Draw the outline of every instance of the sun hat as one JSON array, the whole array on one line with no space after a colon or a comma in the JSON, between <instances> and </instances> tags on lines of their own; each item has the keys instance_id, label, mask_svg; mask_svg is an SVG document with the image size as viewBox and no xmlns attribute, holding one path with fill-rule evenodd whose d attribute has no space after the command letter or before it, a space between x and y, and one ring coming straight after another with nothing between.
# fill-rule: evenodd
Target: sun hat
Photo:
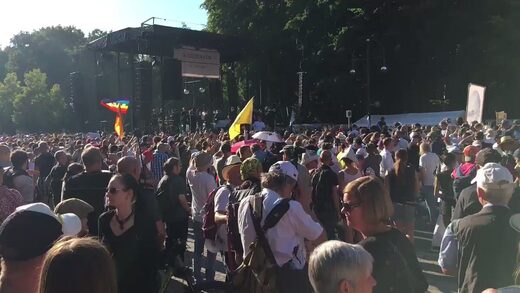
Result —
<instances>
[{"instance_id":1,"label":"sun hat","mask_svg":"<svg viewBox=\"0 0 520 293\"><path fill-rule=\"evenodd\" d=\"M285 161L279 161L275 163L269 168L269 173L280 173L290 177L291 178L295 180L297 180L298 176L298 172L296 168L291 162Z\"/></svg>"},{"instance_id":2,"label":"sun hat","mask_svg":"<svg viewBox=\"0 0 520 293\"><path fill-rule=\"evenodd\" d=\"M240 158L236 155L232 155L227 158L226 163L222 170L222 179L227 180L225 181L229 180L229 176L228 175L231 170L235 169L239 170L241 163L241 162Z\"/></svg>"},{"instance_id":3,"label":"sun hat","mask_svg":"<svg viewBox=\"0 0 520 293\"><path fill-rule=\"evenodd\" d=\"M55 207L54 212L59 215L70 213L77 215L81 219L87 218L88 214L89 214L95 210L91 205L84 201L80 199L76 198L69 198L69 199L62 201Z\"/></svg>"},{"instance_id":4,"label":"sun hat","mask_svg":"<svg viewBox=\"0 0 520 293\"><path fill-rule=\"evenodd\" d=\"M500 164L496 163L488 163L478 170L475 178L471 182L472 184L476 183L478 187L497 190L500 189L513 189L515 185L513 176L508 169Z\"/></svg>"},{"instance_id":5,"label":"sun hat","mask_svg":"<svg viewBox=\"0 0 520 293\"><path fill-rule=\"evenodd\" d=\"M243 161L240 166L240 170L241 178L242 180L246 180L250 178L250 174L257 171L258 169L262 170L262 165L261 163L258 159L251 157Z\"/></svg>"},{"instance_id":6,"label":"sun hat","mask_svg":"<svg viewBox=\"0 0 520 293\"><path fill-rule=\"evenodd\" d=\"M42 255L50 249L55 241L62 236L73 236L78 234L81 230L81 220L75 215L70 213L61 215L54 214L48 206L42 203L34 203L18 207L0 226L0 254L5 260L24 261Z\"/></svg>"},{"instance_id":7,"label":"sun hat","mask_svg":"<svg viewBox=\"0 0 520 293\"><path fill-rule=\"evenodd\" d=\"M319 156L313 152L305 152L304 154L303 152L300 162L300 164L304 166L314 161L318 161L319 160Z\"/></svg>"},{"instance_id":8,"label":"sun hat","mask_svg":"<svg viewBox=\"0 0 520 293\"><path fill-rule=\"evenodd\" d=\"M502 136L500 140L499 146L503 151L505 147L506 148L517 149L519 146L520 148L520 144L517 140L510 136Z\"/></svg>"}]
</instances>

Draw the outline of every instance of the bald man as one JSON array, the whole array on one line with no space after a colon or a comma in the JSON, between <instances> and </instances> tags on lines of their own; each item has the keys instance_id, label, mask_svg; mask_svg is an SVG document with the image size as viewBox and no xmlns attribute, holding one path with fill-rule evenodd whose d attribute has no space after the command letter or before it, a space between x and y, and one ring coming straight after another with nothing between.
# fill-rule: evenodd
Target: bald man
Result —
<instances>
[{"instance_id":1,"label":"bald man","mask_svg":"<svg viewBox=\"0 0 520 293\"><path fill-rule=\"evenodd\" d=\"M11 152L9 147L3 144L0 144L0 168L6 168L11 166L10 158L10 154Z\"/></svg>"},{"instance_id":2,"label":"bald man","mask_svg":"<svg viewBox=\"0 0 520 293\"><path fill-rule=\"evenodd\" d=\"M344 240L345 235L343 230L338 225L341 219L339 201L340 200L337 187L338 183L337 175L331 168L333 163L332 158L332 153L328 150L324 150L320 157L321 165L312 176L311 182L313 189L313 210L325 230L329 241L335 239Z\"/></svg>"},{"instance_id":3,"label":"bald man","mask_svg":"<svg viewBox=\"0 0 520 293\"><path fill-rule=\"evenodd\" d=\"M155 197L155 192L153 188L145 184L143 180L140 180L141 172L141 166L139 160L133 157L125 156L118 160L117 165L117 173L122 174L128 174L135 178L139 183L140 188L139 192L143 201L144 208L148 211L149 214L153 219L156 224L158 234L161 247L162 247L166 236L165 226L158 205L157 201Z\"/></svg>"}]
</instances>

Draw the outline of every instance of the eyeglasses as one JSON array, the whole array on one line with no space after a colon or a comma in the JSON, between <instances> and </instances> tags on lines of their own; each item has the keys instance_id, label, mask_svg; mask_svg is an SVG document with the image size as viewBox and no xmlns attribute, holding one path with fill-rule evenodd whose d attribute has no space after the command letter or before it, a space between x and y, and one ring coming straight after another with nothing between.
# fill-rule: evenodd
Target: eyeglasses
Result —
<instances>
[{"instance_id":1,"label":"eyeglasses","mask_svg":"<svg viewBox=\"0 0 520 293\"><path fill-rule=\"evenodd\" d=\"M113 187L111 188L106 189L106 193L107 192L111 194L115 194L119 191L123 191L126 189L122 189Z\"/></svg>"},{"instance_id":2,"label":"eyeglasses","mask_svg":"<svg viewBox=\"0 0 520 293\"><path fill-rule=\"evenodd\" d=\"M351 213L353 209L354 209L361 206L362 204L362 202L352 203L348 203L344 202L343 205L343 212L346 213Z\"/></svg>"}]
</instances>

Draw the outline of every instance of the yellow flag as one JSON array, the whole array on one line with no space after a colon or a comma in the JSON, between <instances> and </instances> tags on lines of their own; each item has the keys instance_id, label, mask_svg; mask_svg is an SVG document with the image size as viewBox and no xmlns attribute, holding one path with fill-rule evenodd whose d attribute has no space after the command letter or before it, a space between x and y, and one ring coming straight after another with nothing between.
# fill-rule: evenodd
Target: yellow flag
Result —
<instances>
[{"instance_id":1,"label":"yellow flag","mask_svg":"<svg viewBox=\"0 0 520 293\"><path fill-rule=\"evenodd\" d=\"M232 140L239 135L240 135L241 130L240 128L241 124L252 124L253 104L253 102L254 98L251 98L246 105L242 110L237 116L235 120L231 125L229 129L229 136L230 140Z\"/></svg>"},{"instance_id":2,"label":"yellow flag","mask_svg":"<svg viewBox=\"0 0 520 293\"><path fill-rule=\"evenodd\" d=\"M123 123L122 115L119 112L116 116L114 127L114 129L120 139L123 139L124 136Z\"/></svg>"}]
</instances>

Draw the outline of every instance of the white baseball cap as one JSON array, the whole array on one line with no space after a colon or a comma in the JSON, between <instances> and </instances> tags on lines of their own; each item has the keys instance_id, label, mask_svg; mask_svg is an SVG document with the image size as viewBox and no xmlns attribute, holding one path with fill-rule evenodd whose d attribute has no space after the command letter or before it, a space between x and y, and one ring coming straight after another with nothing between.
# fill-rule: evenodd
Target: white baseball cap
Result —
<instances>
[{"instance_id":1,"label":"white baseball cap","mask_svg":"<svg viewBox=\"0 0 520 293\"><path fill-rule=\"evenodd\" d=\"M505 167L497 163L488 163L478 170L475 178L470 183L477 183L477 187L482 187L492 189L501 189L512 188L515 186L513 177L509 170Z\"/></svg>"},{"instance_id":2,"label":"white baseball cap","mask_svg":"<svg viewBox=\"0 0 520 293\"><path fill-rule=\"evenodd\" d=\"M298 176L298 172L296 168L291 162L285 161L279 161L275 163L269 168L269 172L277 173L281 173L290 177L294 179L295 180L297 180Z\"/></svg>"}]
</instances>

